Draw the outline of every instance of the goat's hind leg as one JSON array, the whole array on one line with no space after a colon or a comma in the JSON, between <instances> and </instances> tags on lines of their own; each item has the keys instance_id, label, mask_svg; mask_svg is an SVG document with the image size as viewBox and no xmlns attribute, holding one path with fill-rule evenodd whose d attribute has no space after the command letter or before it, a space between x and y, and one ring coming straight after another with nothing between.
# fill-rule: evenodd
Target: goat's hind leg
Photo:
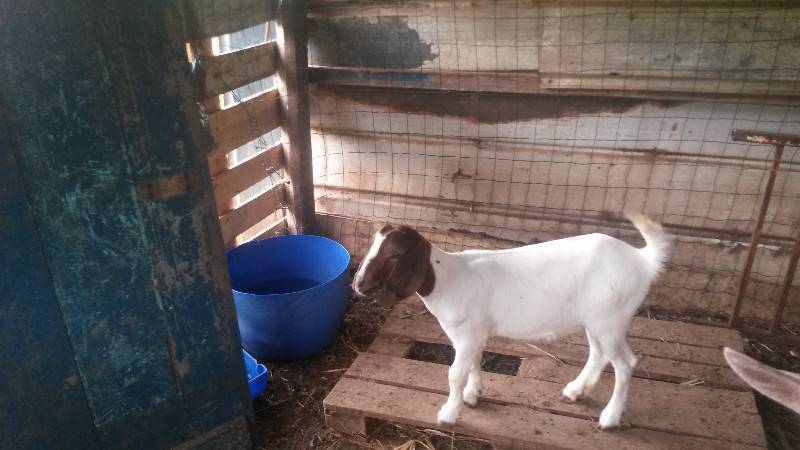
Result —
<instances>
[{"instance_id":1,"label":"goat's hind leg","mask_svg":"<svg viewBox=\"0 0 800 450\"><path fill-rule=\"evenodd\" d=\"M472 364L472 366L470 370L467 383L463 395L463 400L466 405L470 407L476 407L481 388L480 360Z\"/></svg>"},{"instance_id":2,"label":"goat's hind leg","mask_svg":"<svg viewBox=\"0 0 800 450\"><path fill-rule=\"evenodd\" d=\"M566 385L562 392L563 397L572 403L582 396L588 394L591 388L595 385L608 362L608 359L603 354L599 343L591 334L587 328L586 333L589 344L589 355L586 364L578 376L572 381Z\"/></svg>"},{"instance_id":3,"label":"goat's hind leg","mask_svg":"<svg viewBox=\"0 0 800 450\"><path fill-rule=\"evenodd\" d=\"M614 367L615 383L613 393L608 403L601 413L599 423L601 429L618 427L627 401L629 387L631 378L637 359L629 347L625 334L626 327L618 329L623 331L612 334L598 335L602 350L609 359Z\"/></svg>"}]
</instances>

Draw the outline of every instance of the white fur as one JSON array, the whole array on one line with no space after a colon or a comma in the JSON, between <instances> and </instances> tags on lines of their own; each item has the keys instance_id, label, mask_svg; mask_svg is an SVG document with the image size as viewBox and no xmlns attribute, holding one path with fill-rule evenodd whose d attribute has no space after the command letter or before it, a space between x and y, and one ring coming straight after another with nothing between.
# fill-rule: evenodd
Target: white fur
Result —
<instances>
[{"instance_id":1,"label":"white fur","mask_svg":"<svg viewBox=\"0 0 800 450\"><path fill-rule=\"evenodd\" d=\"M626 335L630 322L667 258L669 238L659 225L641 216L630 217L647 242L645 249L638 249L605 234L589 234L506 250L447 253L433 246L430 258L436 278L434 289L423 301L452 342L456 352L455 360L449 371L450 395L438 415L439 424L455 424L462 404L475 405L481 388L479 364L486 341L493 335L524 340L541 340L585 330L590 344L589 358L582 372L563 389L563 396L572 401L587 393L596 382L607 363L611 362L615 372L615 385L612 397L600 416L599 425L604 429L619 425L626 400L631 374L637 360L627 344ZM378 234L356 278L356 285L363 275L364 269L377 253L382 236Z\"/></svg>"}]
</instances>

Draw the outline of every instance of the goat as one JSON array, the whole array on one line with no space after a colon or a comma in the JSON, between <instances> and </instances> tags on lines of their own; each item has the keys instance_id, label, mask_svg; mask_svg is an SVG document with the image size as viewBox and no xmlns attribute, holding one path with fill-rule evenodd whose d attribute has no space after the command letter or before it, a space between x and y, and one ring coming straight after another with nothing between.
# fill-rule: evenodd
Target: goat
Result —
<instances>
[{"instance_id":1,"label":"goat","mask_svg":"<svg viewBox=\"0 0 800 450\"><path fill-rule=\"evenodd\" d=\"M580 374L563 389L562 394L568 401L575 401L591 389L610 360L616 376L613 395L599 417L599 425L603 429L619 426L626 401L631 374L637 361L626 340L626 334L631 320L667 259L671 239L659 224L639 215L628 216L645 239L647 246L640 250L610 236L598 233L572 237L504 250L470 250L457 253L446 253L431 244L411 227L386 225L377 233L355 276L353 286L357 294L366 295L380 291L389 291L398 300L417 293L452 342L456 355L448 374L450 395L438 413L437 422L441 425L455 425L462 403L475 407L481 389L480 359L487 340L493 336L525 340L550 339L584 329L589 343L588 361Z\"/></svg>"},{"instance_id":2,"label":"goat","mask_svg":"<svg viewBox=\"0 0 800 450\"><path fill-rule=\"evenodd\" d=\"M800 414L800 374L776 369L761 363L735 350L725 347L722 351L727 362L737 375L753 388L769 398Z\"/></svg>"}]
</instances>

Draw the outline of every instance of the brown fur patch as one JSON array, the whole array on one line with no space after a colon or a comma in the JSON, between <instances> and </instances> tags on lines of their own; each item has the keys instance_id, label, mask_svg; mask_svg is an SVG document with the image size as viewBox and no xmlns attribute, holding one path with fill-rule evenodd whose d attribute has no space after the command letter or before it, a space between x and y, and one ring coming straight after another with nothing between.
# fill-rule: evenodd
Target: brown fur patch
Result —
<instances>
[{"instance_id":1,"label":"brown fur patch","mask_svg":"<svg viewBox=\"0 0 800 450\"><path fill-rule=\"evenodd\" d=\"M399 299L404 298L416 292L423 296L429 295L434 289L436 280L435 273L430 262L431 244L415 230L407 226L392 227L388 225L381 228L380 233L385 236L377 254L365 269L363 277L365 285L373 287L382 286L394 294Z\"/></svg>"}]
</instances>

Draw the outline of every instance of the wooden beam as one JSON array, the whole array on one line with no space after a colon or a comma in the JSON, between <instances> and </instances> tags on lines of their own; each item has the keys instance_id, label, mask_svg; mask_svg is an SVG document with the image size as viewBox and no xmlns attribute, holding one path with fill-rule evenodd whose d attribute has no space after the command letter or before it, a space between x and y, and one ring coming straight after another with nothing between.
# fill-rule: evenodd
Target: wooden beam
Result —
<instances>
[{"instance_id":1,"label":"wooden beam","mask_svg":"<svg viewBox=\"0 0 800 450\"><path fill-rule=\"evenodd\" d=\"M234 2L227 0L192 0L191 20L196 23L193 39L199 39L216 36L241 30L272 20L275 13L275 0L238 0Z\"/></svg>"},{"instance_id":2,"label":"wooden beam","mask_svg":"<svg viewBox=\"0 0 800 450\"><path fill-rule=\"evenodd\" d=\"M226 243L233 240L240 234L257 223L265 217L279 209L285 202L285 184L279 184L270 189L255 199L225 214L219 218L223 239Z\"/></svg>"},{"instance_id":3,"label":"wooden beam","mask_svg":"<svg viewBox=\"0 0 800 450\"><path fill-rule=\"evenodd\" d=\"M212 179L216 202L218 206L229 200L236 195L273 173L279 170L284 166L282 145L278 144L253 158L231 169L222 172Z\"/></svg>"},{"instance_id":4,"label":"wooden beam","mask_svg":"<svg viewBox=\"0 0 800 450\"><path fill-rule=\"evenodd\" d=\"M223 158L227 153L247 143L280 126L280 99L277 90L272 90L226 110L217 111L210 114L208 120L210 131L217 146L209 158L219 160L220 154ZM212 167L212 175L216 175L215 169Z\"/></svg>"},{"instance_id":5,"label":"wooden beam","mask_svg":"<svg viewBox=\"0 0 800 450\"><path fill-rule=\"evenodd\" d=\"M279 72L281 80L280 89L282 120L281 120L283 144L286 161L286 170L290 185L287 194L288 200L291 205L289 226L292 232L299 234L312 232L315 216L314 195L308 90L308 57L305 0L279 0L277 13L278 23L278 45L280 57Z\"/></svg>"},{"instance_id":6,"label":"wooden beam","mask_svg":"<svg viewBox=\"0 0 800 450\"><path fill-rule=\"evenodd\" d=\"M311 83L363 86L413 88L448 90L516 93L540 93L540 81L537 71L481 71L471 72L439 71L435 72L418 70L393 70L350 68L315 67L309 69L309 78Z\"/></svg>"},{"instance_id":7,"label":"wooden beam","mask_svg":"<svg viewBox=\"0 0 800 450\"><path fill-rule=\"evenodd\" d=\"M277 222L253 239L258 240L279 235L286 235L287 231L286 217L283 217Z\"/></svg>"},{"instance_id":8,"label":"wooden beam","mask_svg":"<svg viewBox=\"0 0 800 450\"><path fill-rule=\"evenodd\" d=\"M792 135L779 133L765 132L752 130L736 129L731 132L732 140L737 141L768 145L777 145L800 146L800 135Z\"/></svg>"},{"instance_id":9,"label":"wooden beam","mask_svg":"<svg viewBox=\"0 0 800 450\"><path fill-rule=\"evenodd\" d=\"M265 44L250 48L218 56L212 56L205 58L203 62L205 70L205 96L210 97L230 91L236 88L271 75L277 70L277 46L273 41Z\"/></svg>"},{"instance_id":10,"label":"wooden beam","mask_svg":"<svg viewBox=\"0 0 800 450\"><path fill-rule=\"evenodd\" d=\"M565 88L551 89L541 86L539 73L535 71L456 71L395 70L335 67L309 67L309 80L311 84L326 85L359 86L396 88L409 88L450 91L459 91L489 93L512 93L549 95L554 102L560 96L575 96L586 95L591 96L636 98L657 100L761 102L765 100L775 104L796 104L800 99L800 95L750 95L746 93L714 93L644 90L600 89L569 89Z\"/></svg>"},{"instance_id":11,"label":"wooden beam","mask_svg":"<svg viewBox=\"0 0 800 450\"><path fill-rule=\"evenodd\" d=\"M536 2L513 0L496 0L488 2L482 2L471 0L457 0L445 2L438 0L422 0L411 2L400 0L308 0L308 7L310 15L321 16L340 16L345 15L362 16L366 10L374 11L383 9L390 10L399 14L408 13L424 14L441 13L452 13L453 9L467 8L478 11L489 9L499 11L513 9L521 9ZM740 6L763 7L793 7L793 0L634 0L551 0L540 3L545 5L572 6L629 6L656 7L660 6L685 7L694 6L714 8Z\"/></svg>"}]
</instances>

